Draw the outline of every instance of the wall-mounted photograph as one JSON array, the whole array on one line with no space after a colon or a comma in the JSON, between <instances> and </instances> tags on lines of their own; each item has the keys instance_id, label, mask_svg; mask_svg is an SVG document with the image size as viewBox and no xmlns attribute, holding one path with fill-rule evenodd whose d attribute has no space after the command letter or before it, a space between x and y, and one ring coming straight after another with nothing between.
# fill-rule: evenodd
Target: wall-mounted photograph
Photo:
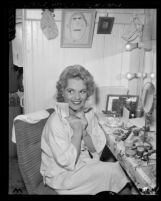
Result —
<instances>
[{"instance_id":1,"label":"wall-mounted photograph","mask_svg":"<svg viewBox=\"0 0 161 201\"><path fill-rule=\"evenodd\" d=\"M60 46L63 47L88 47L88 48L92 47L93 34L94 30L95 18L96 11L93 9L63 9L62 12L62 16L61 33L61 37Z\"/></svg>"},{"instance_id":2,"label":"wall-mounted photograph","mask_svg":"<svg viewBox=\"0 0 161 201\"><path fill-rule=\"evenodd\" d=\"M111 34L112 29L114 21L114 17L99 17L98 25L97 30L97 34Z\"/></svg>"}]
</instances>

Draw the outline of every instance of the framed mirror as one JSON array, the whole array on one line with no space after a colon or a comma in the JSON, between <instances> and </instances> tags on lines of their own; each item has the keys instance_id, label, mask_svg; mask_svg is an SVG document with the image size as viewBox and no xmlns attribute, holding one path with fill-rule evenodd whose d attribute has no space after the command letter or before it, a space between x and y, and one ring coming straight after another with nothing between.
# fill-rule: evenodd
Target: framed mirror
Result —
<instances>
[{"instance_id":1,"label":"framed mirror","mask_svg":"<svg viewBox=\"0 0 161 201\"><path fill-rule=\"evenodd\" d=\"M144 83L146 84L144 85L141 99L142 103L143 109L146 114L151 112L152 108L153 108L153 104L154 98L155 89L154 85L150 82L146 82L148 83Z\"/></svg>"},{"instance_id":2,"label":"framed mirror","mask_svg":"<svg viewBox=\"0 0 161 201\"><path fill-rule=\"evenodd\" d=\"M155 89L154 85L150 82L149 82L145 83L145 84L143 88L141 99L144 112L145 123L144 138L144 142L146 142L148 136L148 132L150 129L152 113L153 109L154 97Z\"/></svg>"}]
</instances>

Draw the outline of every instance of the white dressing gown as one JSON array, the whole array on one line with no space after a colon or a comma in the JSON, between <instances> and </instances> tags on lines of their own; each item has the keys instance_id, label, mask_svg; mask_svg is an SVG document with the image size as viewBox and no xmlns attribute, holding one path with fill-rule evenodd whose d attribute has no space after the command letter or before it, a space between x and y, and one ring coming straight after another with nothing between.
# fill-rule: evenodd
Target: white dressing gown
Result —
<instances>
[{"instance_id":1,"label":"white dressing gown","mask_svg":"<svg viewBox=\"0 0 161 201\"><path fill-rule=\"evenodd\" d=\"M92 110L85 114L88 122L87 132L91 137L96 150L91 159L87 149L84 144L83 139L81 145L81 152L78 160L76 164L75 163L77 155L77 151L75 147L71 142L71 138L73 134L73 131L65 117L69 115L68 103L56 103L55 107L55 111L49 118L44 128L42 135L41 141L42 157L40 171L43 177L44 183L53 188L60 194L89 194L93 195L98 193L102 191L112 191L117 193L129 182L118 162L102 162L98 159L106 143L106 139L104 133L99 126L97 119L94 114L94 111Z\"/></svg>"}]
</instances>

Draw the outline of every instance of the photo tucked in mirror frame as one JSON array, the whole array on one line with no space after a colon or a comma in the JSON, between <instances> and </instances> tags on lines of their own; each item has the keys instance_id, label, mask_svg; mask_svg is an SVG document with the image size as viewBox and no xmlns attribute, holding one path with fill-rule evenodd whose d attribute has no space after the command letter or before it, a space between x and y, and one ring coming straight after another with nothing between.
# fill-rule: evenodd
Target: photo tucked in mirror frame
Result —
<instances>
[{"instance_id":1,"label":"photo tucked in mirror frame","mask_svg":"<svg viewBox=\"0 0 161 201\"><path fill-rule=\"evenodd\" d=\"M123 108L125 107L129 112L129 118L135 118L136 116L136 111L137 109L139 96L137 95L120 95L110 94L108 95L107 96L106 107L105 111L102 111L103 113L109 115L107 116L122 117L123 115Z\"/></svg>"}]
</instances>

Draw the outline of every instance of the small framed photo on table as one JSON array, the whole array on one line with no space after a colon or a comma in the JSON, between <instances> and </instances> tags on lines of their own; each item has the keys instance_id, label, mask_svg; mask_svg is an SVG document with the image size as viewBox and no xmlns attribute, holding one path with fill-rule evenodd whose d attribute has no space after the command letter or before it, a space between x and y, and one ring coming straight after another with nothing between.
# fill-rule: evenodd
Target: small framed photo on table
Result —
<instances>
[{"instance_id":1,"label":"small framed photo on table","mask_svg":"<svg viewBox=\"0 0 161 201\"><path fill-rule=\"evenodd\" d=\"M110 94L108 95L107 96L106 109L106 113L111 112L115 112L116 114L116 116L122 116L123 114L123 108L125 107L131 112L135 115L135 112L137 108L138 102L138 100L139 96L137 95L118 95Z\"/></svg>"},{"instance_id":2,"label":"small framed photo on table","mask_svg":"<svg viewBox=\"0 0 161 201\"><path fill-rule=\"evenodd\" d=\"M119 107L120 101L120 96L118 95L108 95L107 98L106 107L106 111L115 113L117 116L120 114L119 108L121 107Z\"/></svg>"},{"instance_id":3,"label":"small framed photo on table","mask_svg":"<svg viewBox=\"0 0 161 201\"><path fill-rule=\"evenodd\" d=\"M62 12L62 17L61 32L61 36L60 47L66 47L70 48L75 47L92 47L93 33L94 32L95 18L96 13L95 9L63 9Z\"/></svg>"}]
</instances>

